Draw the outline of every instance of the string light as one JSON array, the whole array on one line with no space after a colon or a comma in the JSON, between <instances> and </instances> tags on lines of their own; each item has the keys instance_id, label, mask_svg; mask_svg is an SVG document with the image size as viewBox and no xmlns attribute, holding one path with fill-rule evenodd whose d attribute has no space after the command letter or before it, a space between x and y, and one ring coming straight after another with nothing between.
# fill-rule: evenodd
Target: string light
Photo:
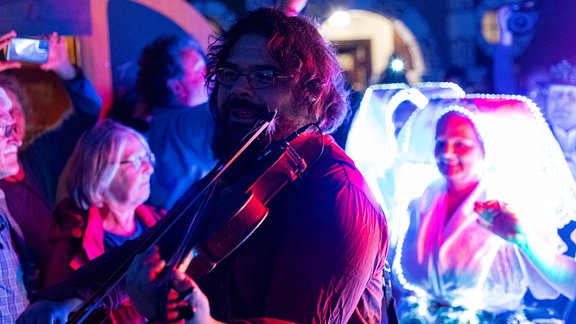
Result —
<instances>
[{"instance_id":1,"label":"string light","mask_svg":"<svg viewBox=\"0 0 576 324\"><path fill-rule=\"evenodd\" d=\"M390 68L394 71L396 72L400 72L404 70L405 65L403 61L399 58L393 58L390 64Z\"/></svg>"}]
</instances>

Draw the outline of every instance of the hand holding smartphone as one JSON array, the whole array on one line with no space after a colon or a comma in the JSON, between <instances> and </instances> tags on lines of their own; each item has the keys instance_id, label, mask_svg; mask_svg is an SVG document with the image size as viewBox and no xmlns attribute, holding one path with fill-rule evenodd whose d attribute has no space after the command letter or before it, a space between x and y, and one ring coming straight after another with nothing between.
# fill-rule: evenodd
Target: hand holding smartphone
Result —
<instances>
[{"instance_id":1,"label":"hand holding smartphone","mask_svg":"<svg viewBox=\"0 0 576 324\"><path fill-rule=\"evenodd\" d=\"M27 62L34 63L43 63L47 62L48 58L49 45L49 41L47 40L24 38L12 38L11 43L8 45L6 53L6 60L9 61Z\"/></svg>"}]
</instances>

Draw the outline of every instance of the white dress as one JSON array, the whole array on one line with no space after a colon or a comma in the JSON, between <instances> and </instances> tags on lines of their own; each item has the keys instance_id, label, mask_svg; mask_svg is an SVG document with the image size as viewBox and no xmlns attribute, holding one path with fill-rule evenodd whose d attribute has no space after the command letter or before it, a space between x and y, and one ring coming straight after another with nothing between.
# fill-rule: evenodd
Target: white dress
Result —
<instances>
[{"instance_id":1,"label":"white dress","mask_svg":"<svg viewBox=\"0 0 576 324\"><path fill-rule=\"evenodd\" d=\"M507 242L479 225L477 215L473 210L474 201L484 201L484 193L480 184L446 223L445 216L445 182L437 181L428 187L416 206L412 209L406 233L399 242L394 263L394 270L400 280L406 280L408 291L411 287L420 296L419 303L429 302L452 307L459 307L473 311L486 311L492 313L521 310L522 299L528 286L528 279L525 272L526 266L515 245Z\"/></svg>"}]
</instances>

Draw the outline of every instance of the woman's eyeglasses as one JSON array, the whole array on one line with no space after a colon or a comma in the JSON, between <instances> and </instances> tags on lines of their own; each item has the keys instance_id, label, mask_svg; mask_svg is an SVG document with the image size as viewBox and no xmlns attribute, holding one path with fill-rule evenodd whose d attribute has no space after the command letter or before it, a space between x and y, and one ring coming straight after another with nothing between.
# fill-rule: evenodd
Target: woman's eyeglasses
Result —
<instances>
[{"instance_id":1,"label":"woman's eyeglasses","mask_svg":"<svg viewBox=\"0 0 576 324\"><path fill-rule=\"evenodd\" d=\"M154 169L156 160L155 161L155 156L153 153L149 153L144 156L141 156L133 157L129 159L120 161L119 163L122 164L126 164L131 163L133 167L137 170L139 170L144 162L148 162Z\"/></svg>"}]
</instances>

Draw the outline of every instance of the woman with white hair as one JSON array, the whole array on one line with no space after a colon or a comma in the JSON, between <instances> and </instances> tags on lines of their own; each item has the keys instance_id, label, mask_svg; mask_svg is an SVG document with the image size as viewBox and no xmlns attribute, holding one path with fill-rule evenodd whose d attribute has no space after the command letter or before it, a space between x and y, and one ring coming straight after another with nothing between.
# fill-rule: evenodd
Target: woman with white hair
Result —
<instances>
[{"instance_id":1,"label":"woman with white hair","mask_svg":"<svg viewBox=\"0 0 576 324\"><path fill-rule=\"evenodd\" d=\"M437 164L438 179L428 185L421 196L406 206L409 213L403 216L393 266L396 278L403 291L399 309L404 322L463 323L530 323L523 313L522 299L528 288L538 298L554 298L561 294L574 300L576 292L576 264L573 259L561 254L560 239L556 230L576 216L575 186L560 150L537 108L528 101L515 97L469 97L465 99L445 100L436 102L416 116L406 126L406 136L401 140L403 148L401 154L406 164Z\"/></svg>"},{"instance_id":2,"label":"woman with white hair","mask_svg":"<svg viewBox=\"0 0 576 324\"><path fill-rule=\"evenodd\" d=\"M48 285L61 280L69 273L109 250L121 245L125 242L139 236L160 219L161 213L151 207L143 205L150 195L150 178L154 170L154 157L144 137L132 129L106 118L83 134L69 160L65 172L65 181L68 197L61 201L55 209L54 216L58 226L50 236L54 246L51 264L43 284ZM135 323L146 322L130 305L125 304L111 312L112 323Z\"/></svg>"}]
</instances>

